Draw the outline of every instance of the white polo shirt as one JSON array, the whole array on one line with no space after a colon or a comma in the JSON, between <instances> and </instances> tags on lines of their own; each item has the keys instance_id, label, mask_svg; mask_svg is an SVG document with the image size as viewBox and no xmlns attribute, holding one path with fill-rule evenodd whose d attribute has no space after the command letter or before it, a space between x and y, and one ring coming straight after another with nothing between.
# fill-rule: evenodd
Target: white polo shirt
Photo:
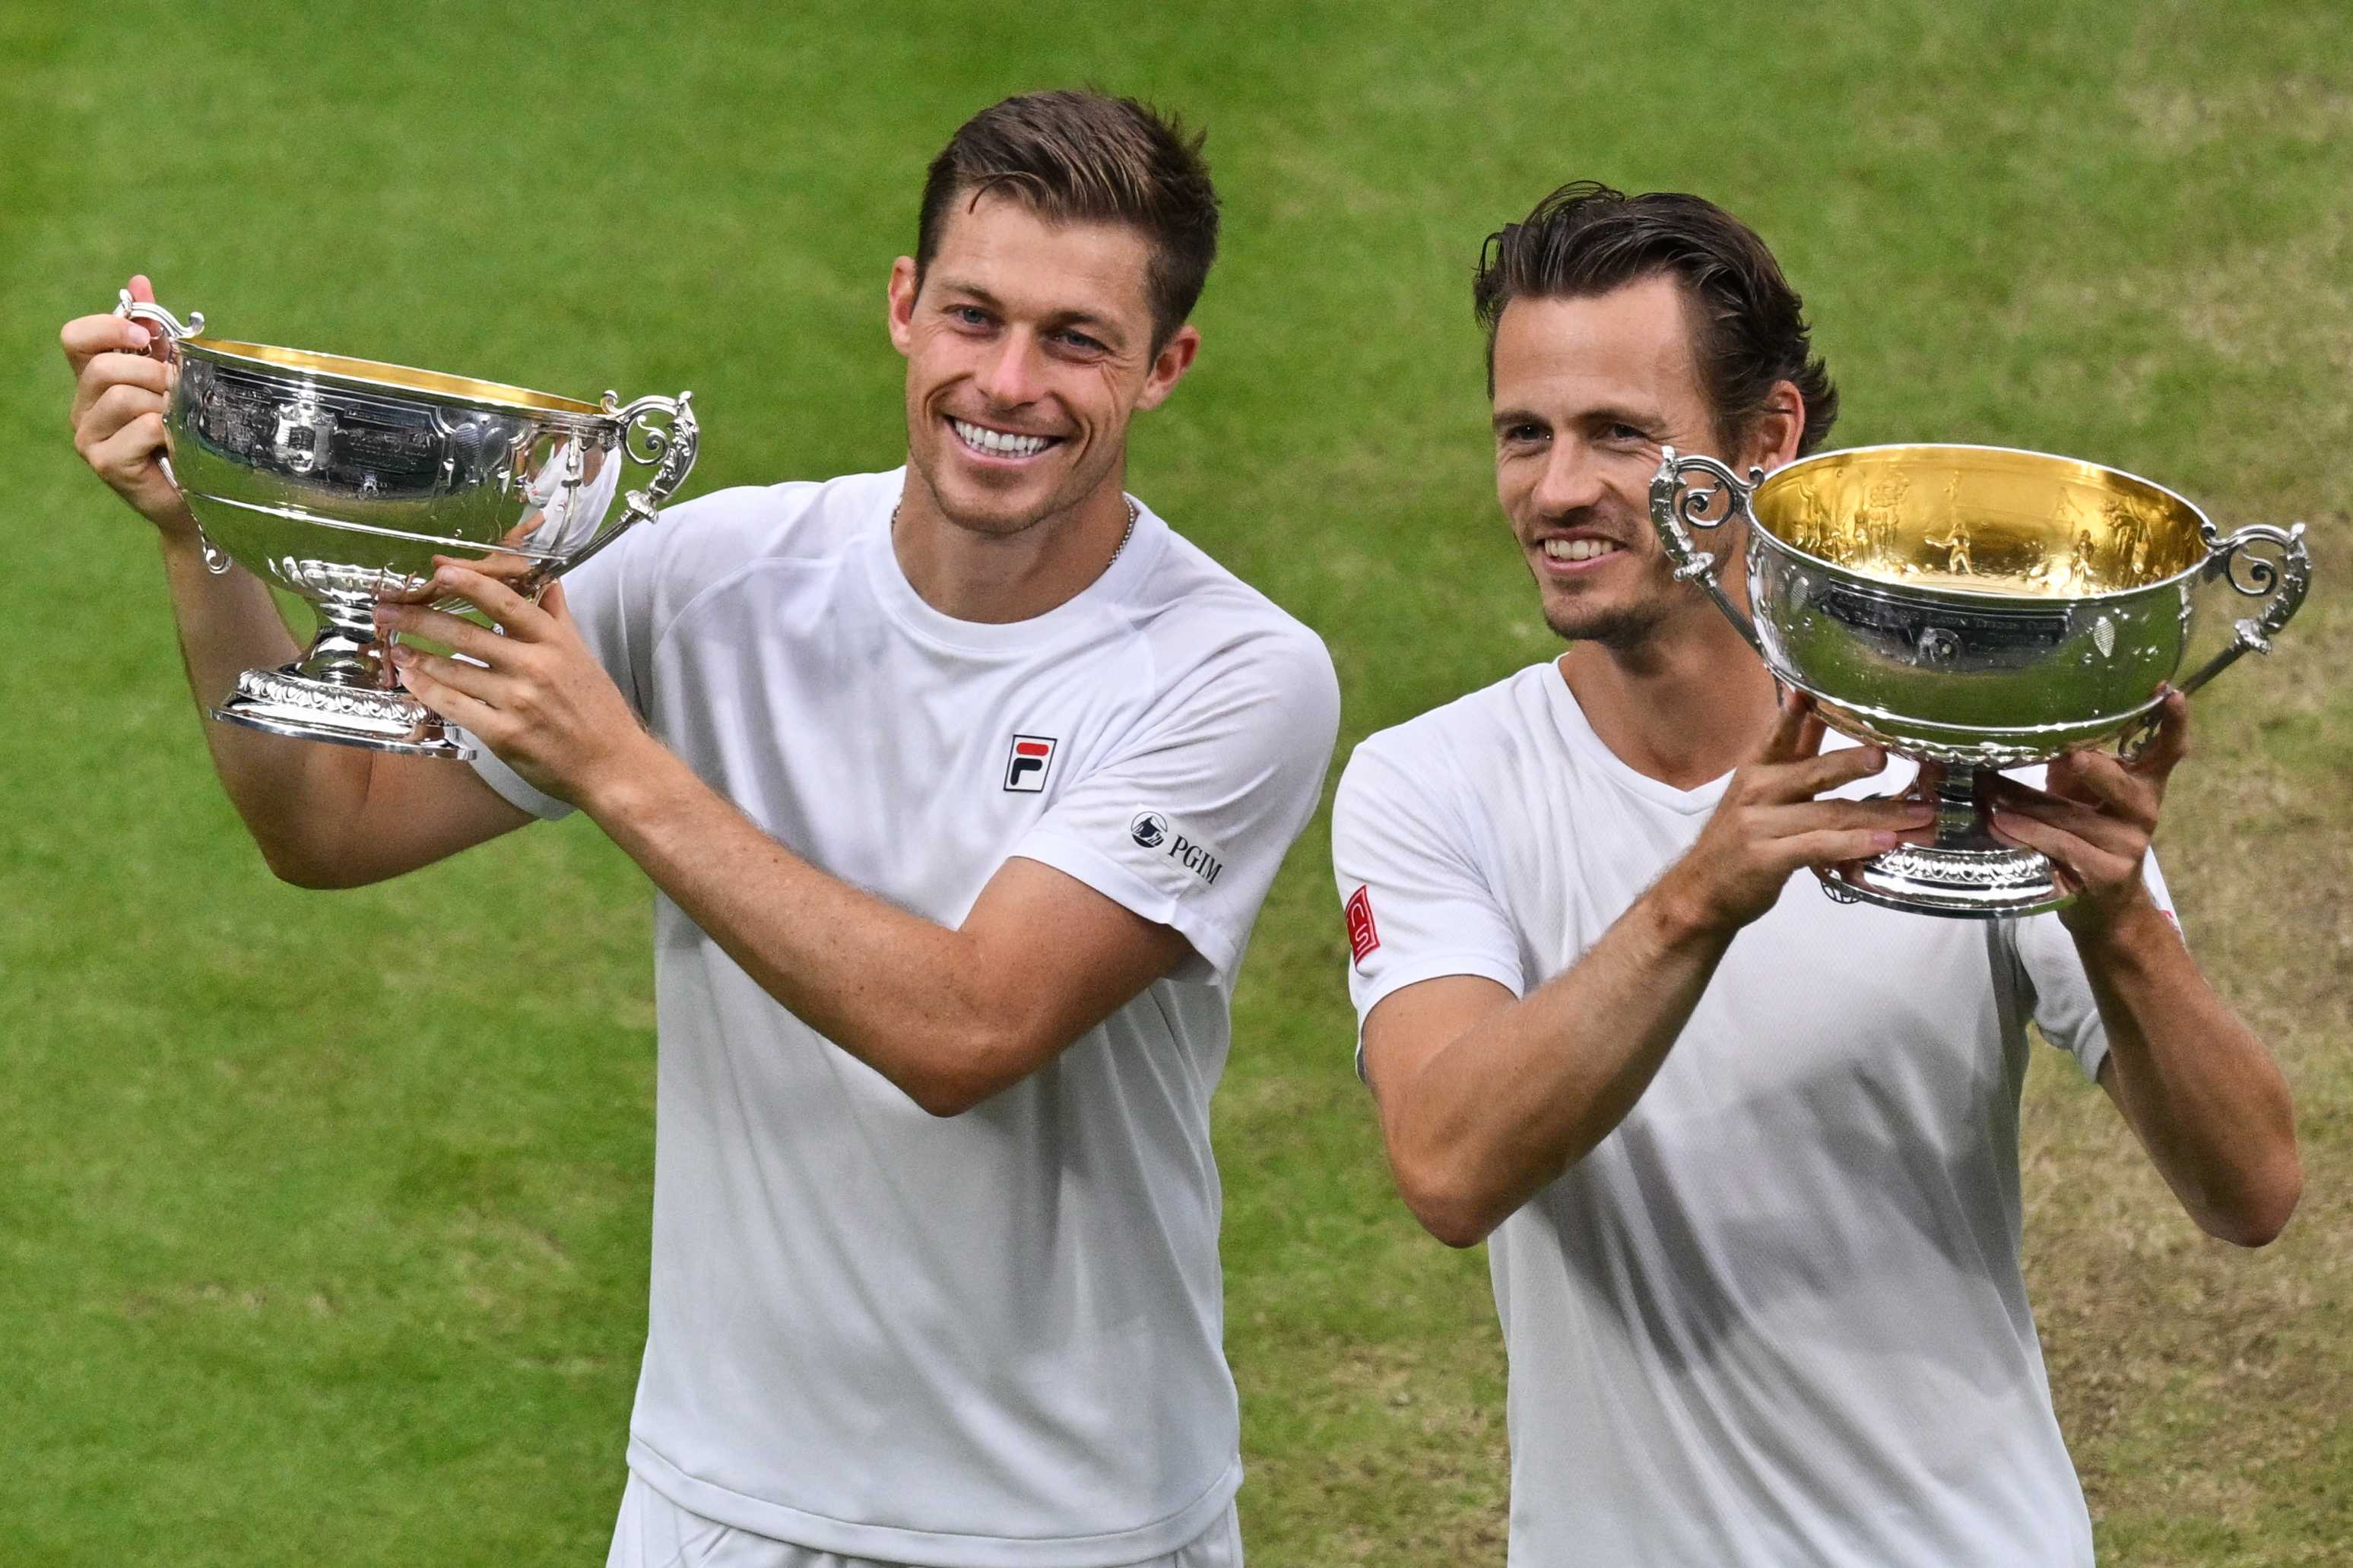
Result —
<instances>
[{"instance_id":1,"label":"white polo shirt","mask_svg":"<svg viewBox=\"0 0 2353 1568\"><path fill-rule=\"evenodd\" d=\"M956 1119L939 1120L777 1005L667 899L656 900L659 1084L649 1333L628 1447L632 1471L678 1504L719 1522L829 1552L953 1568L1101 1568L1171 1552L1221 1518L1240 1480L1236 1394L1223 1358L1218 1185L1207 1109L1228 1054L1229 989L1269 882L1315 804L1337 729L1337 684L1320 640L1144 510L1126 546L1098 582L1047 615L1009 626L959 622L932 609L905 582L889 541L903 471L712 494L632 532L565 581L583 634L659 737L765 831L830 874L953 927L1008 858L1040 860L1188 939L1195 954L1037 1073ZM506 798L543 816L564 810L484 752L480 771Z\"/></svg>"},{"instance_id":2,"label":"white polo shirt","mask_svg":"<svg viewBox=\"0 0 2353 1568\"><path fill-rule=\"evenodd\" d=\"M1769 911L1738 934L1648 1090L1616 1130L1502 1225L1488 1244L1508 1356L1514 1567L1935 1568L2091 1563L2090 1521L2055 1420L2020 1269L2019 1111L2031 1021L2095 1075L2106 1041L2073 945L2054 915L1983 923L1835 903L1800 872ZM1352 993L1361 1018L1398 989L1445 974L1483 975L1520 996L1572 965L1699 835L1726 781L1683 792L1628 767L1594 734L1556 667L1549 661L1364 742L1343 775L1334 816L1335 869L1352 938ZM1907 780L1901 761L1840 795L1878 795Z\"/></svg>"}]
</instances>

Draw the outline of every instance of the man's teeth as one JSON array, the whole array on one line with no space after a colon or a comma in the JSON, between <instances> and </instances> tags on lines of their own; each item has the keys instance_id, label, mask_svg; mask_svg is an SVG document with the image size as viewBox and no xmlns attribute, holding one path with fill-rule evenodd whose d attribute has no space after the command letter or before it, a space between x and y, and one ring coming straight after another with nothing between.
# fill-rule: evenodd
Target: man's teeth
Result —
<instances>
[{"instance_id":1,"label":"man's teeth","mask_svg":"<svg viewBox=\"0 0 2353 1568\"><path fill-rule=\"evenodd\" d=\"M1017 458L1028 458L1037 454L1051 444L1051 438L1040 436L1027 436L1000 432L960 420L952 419L951 423L961 439L977 450L991 455Z\"/></svg>"},{"instance_id":2,"label":"man's teeth","mask_svg":"<svg viewBox=\"0 0 2353 1568\"><path fill-rule=\"evenodd\" d=\"M1543 541L1543 553L1549 559L1567 562L1580 562L1618 552L1622 547L1613 542L1591 539L1565 539L1555 538Z\"/></svg>"}]
</instances>

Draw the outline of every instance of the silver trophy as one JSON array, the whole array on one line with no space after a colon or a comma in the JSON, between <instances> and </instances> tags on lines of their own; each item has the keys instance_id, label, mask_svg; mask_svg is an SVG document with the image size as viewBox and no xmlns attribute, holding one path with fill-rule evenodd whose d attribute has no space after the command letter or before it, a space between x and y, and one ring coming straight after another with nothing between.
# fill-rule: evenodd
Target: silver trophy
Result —
<instances>
[{"instance_id":1,"label":"silver trophy","mask_svg":"<svg viewBox=\"0 0 2353 1568\"><path fill-rule=\"evenodd\" d=\"M177 367L165 419L165 473L196 517L207 567L219 574L237 564L303 597L318 611L319 631L301 658L278 669L247 669L213 717L270 732L408 754L465 760L472 750L447 734L438 718L400 687L373 624L379 600L422 594L440 556L465 561L529 596L656 512L688 476L699 440L690 394L592 404L497 384L360 360L209 337L200 311L180 320L123 291L117 311L154 333L152 353ZM653 470L643 489L629 490L618 519L607 521L627 458Z\"/></svg>"},{"instance_id":2,"label":"silver trophy","mask_svg":"<svg viewBox=\"0 0 2353 1568\"><path fill-rule=\"evenodd\" d=\"M1680 580L1699 582L1783 683L1813 696L1827 724L1924 764L1907 797L1934 802L1934 836L1822 873L1831 896L1942 915L1990 918L2036 912L2068 901L2044 856L1998 840L1985 817L1984 783L1998 771L2047 762L2073 747L2145 741L2167 682L2191 692L2247 651L2264 652L2306 595L2312 568L2302 529L2251 524L2226 536L2190 501L2149 481L2089 462L2026 451L1957 445L1896 445L1823 453L1744 480L1716 459L1666 451L1651 488L1651 520ZM2183 678L2204 589L2219 581L2253 604L2222 647ZM1746 615L1722 590L1719 561L1693 539L1737 515L1746 521Z\"/></svg>"}]
</instances>

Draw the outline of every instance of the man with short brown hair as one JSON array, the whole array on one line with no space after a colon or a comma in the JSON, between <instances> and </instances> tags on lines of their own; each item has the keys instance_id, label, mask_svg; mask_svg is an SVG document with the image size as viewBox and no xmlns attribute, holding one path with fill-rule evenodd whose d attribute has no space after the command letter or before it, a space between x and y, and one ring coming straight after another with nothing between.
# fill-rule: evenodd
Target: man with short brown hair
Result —
<instances>
[{"instance_id":1,"label":"man with short brown hair","mask_svg":"<svg viewBox=\"0 0 2353 1568\"><path fill-rule=\"evenodd\" d=\"M1199 344L1188 315L1215 248L1217 208L1197 140L1134 101L1058 92L1006 100L967 123L932 170L917 255L893 264L887 322L907 365L905 469L705 496L620 539L533 605L475 569L446 566L432 589L481 605L504 636L417 604L384 607L384 626L454 646L463 659L398 648L403 682L487 748L475 771L206 726L223 782L280 876L337 887L398 875L540 817L585 810L656 882L659 1066L650 1322L611 1562L619 1568L703 1562L812 1568L883 1562L958 1568L1227 1568L1240 1562L1238 1415L1226 1363L1208 1102L1228 1054L1229 990L1270 879L1314 805L1336 728L1337 686L1321 642L1123 491L1128 425L1175 390ZM204 573L193 521L156 467L164 382L130 322L97 316L69 324L78 445L92 466L158 525L198 701L292 646L258 580Z\"/></svg>"},{"instance_id":2,"label":"man with short brown hair","mask_svg":"<svg viewBox=\"0 0 2353 1568\"><path fill-rule=\"evenodd\" d=\"M1826 435L1835 395L1780 268L1746 226L1698 197L1565 187L1492 240L1474 295L1489 336L1498 494L1566 654L1364 742L1340 784L1333 827L1366 1078L1401 1194L1428 1229L1455 1247L1486 1240L1509 1355L1514 1565L1906 1568L2090 1563L2091 1525L2053 1416L2019 1266L2018 1115L2031 1021L2108 1091L2194 1219L2216 1237L2261 1246L2286 1222L2301 1187L2288 1091L2263 1046L2212 993L2180 942L2147 843L2188 725L2178 694L2140 760L2077 752L2050 765L2046 791L2006 780L1993 820L2005 837L2051 856L2076 899L2058 914L1978 923L1830 901L1803 870L1883 850L1926 824L1926 807L1859 796L1903 782L1910 765L1825 735L1697 587L1673 580L1645 500L1665 445L1778 468Z\"/></svg>"}]
</instances>

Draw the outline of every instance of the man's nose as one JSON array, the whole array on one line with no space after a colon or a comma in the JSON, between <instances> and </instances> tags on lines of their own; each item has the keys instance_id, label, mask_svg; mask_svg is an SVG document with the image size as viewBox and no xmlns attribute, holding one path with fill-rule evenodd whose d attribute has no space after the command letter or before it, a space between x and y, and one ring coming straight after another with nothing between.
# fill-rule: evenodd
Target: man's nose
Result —
<instances>
[{"instance_id":1,"label":"man's nose","mask_svg":"<svg viewBox=\"0 0 2353 1568\"><path fill-rule=\"evenodd\" d=\"M1594 506L1601 500L1605 490L1600 463L1584 443L1569 440L1555 440L1532 499L1540 513L1547 517L1558 517Z\"/></svg>"},{"instance_id":2,"label":"man's nose","mask_svg":"<svg viewBox=\"0 0 2353 1568\"><path fill-rule=\"evenodd\" d=\"M1034 335L1018 329L1005 333L977 379L980 389L997 406L1015 406L1035 402L1041 394L1042 380L1039 345Z\"/></svg>"}]
</instances>

